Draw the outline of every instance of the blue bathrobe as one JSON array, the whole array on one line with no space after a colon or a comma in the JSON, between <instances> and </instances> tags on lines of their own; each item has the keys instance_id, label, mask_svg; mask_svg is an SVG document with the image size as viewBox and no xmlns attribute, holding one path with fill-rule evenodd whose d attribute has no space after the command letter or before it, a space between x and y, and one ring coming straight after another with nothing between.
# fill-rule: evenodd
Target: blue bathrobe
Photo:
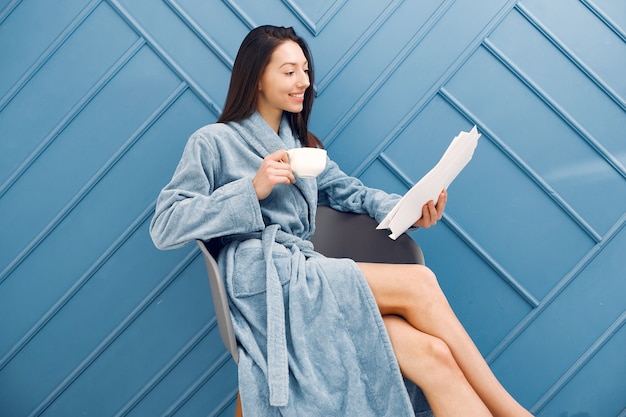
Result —
<instances>
[{"instance_id":1,"label":"blue bathrobe","mask_svg":"<svg viewBox=\"0 0 626 417\"><path fill-rule=\"evenodd\" d=\"M172 180L160 193L150 231L155 245L162 250L179 247L195 239L207 240L220 238L225 245L219 256L218 263L225 280L234 327L239 345L239 382L244 416L310 416L407 417L416 415L402 377L376 303L364 277L355 263L347 259L329 259L315 252L310 240L314 232L316 208L319 201L341 211L367 213L379 221L390 211L400 197L366 187L358 180L343 173L334 162L328 159L326 169L316 178L297 178L296 184L278 184L267 199L259 201L251 181L265 156L278 150L301 146L284 118L277 135L257 112L244 121L204 126L191 136Z\"/></svg>"}]
</instances>

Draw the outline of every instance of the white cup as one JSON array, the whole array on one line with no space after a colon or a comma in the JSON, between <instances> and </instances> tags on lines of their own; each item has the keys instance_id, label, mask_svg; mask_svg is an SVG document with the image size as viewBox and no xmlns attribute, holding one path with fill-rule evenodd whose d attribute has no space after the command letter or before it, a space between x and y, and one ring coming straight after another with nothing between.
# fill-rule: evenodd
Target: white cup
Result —
<instances>
[{"instance_id":1,"label":"white cup","mask_svg":"<svg viewBox=\"0 0 626 417\"><path fill-rule=\"evenodd\" d=\"M305 148L294 148L287 151L288 152L291 168L295 175L304 178L312 178L317 176L324 170L326 163L326 157L327 153L325 149L304 147Z\"/></svg>"}]
</instances>

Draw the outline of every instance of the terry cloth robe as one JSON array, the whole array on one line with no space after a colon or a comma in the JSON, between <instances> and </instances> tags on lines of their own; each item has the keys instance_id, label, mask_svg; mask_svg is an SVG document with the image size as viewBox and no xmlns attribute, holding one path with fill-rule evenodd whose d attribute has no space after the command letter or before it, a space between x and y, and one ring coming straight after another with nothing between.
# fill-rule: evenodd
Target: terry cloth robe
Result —
<instances>
[{"instance_id":1,"label":"terry cloth robe","mask_svg":"<svg viewBox=\"0 0 626 417\"><path fill-rule=\"evenodd\" d=\"M161 249L177 248L195 239L207 240L221 238L225 245L217 260L225 280L234 328L239 346L239 384L244 416L315 416L404 417L432 414L424 409L423 394L412 384L405 386L380 314L368 284L354 261L347 259L329 259L315 252L309 239L313 235L318 198L335 209L368 214L380 221L401 197L366 187L358 180L345 174L328 158L325 170L316 178L297 178L296 184L278 184L267 199L259 201L251 181L265 156L276 151L300 146L284 117L277 135L257 112L244 121L204 126L191 136L172 180L160 193L150 231L155 245Z\"/></svg>"}]
</instances>

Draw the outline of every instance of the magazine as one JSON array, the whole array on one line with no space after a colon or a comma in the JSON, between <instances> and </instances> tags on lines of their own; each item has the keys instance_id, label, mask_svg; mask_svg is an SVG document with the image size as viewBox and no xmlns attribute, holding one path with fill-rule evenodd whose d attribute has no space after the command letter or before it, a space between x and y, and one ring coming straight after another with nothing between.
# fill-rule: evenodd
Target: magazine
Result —
<instances>
[{"instance_id":1,"label":"magazine","mask_svg":"<svg viewBox=\"0 0 626 417\"><path fill-rule=\"evenodd\" d=\"M389 237L395 240L410 227L422 217L422 206L432 200L436 203L442 190L446 189L469 162L478 144L480 135L475 125L469 132L462 131L454 138L438 163L407 192L376 228L379 229L389 229L391 233Z\"/></svg>"}]
</instances>

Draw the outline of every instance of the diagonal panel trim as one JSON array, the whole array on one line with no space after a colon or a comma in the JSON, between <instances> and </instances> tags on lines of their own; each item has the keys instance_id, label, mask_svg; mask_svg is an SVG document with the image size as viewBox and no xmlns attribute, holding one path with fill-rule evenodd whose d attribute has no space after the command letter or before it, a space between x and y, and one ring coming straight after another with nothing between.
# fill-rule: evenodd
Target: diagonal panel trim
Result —
<instances>
[{"instance_id":1,"label":"diagonal panel trim","mask_svg":"<svg viewBox=\"0 0 626 417\"><path fill-rule=\"evenodd\" d=\"M626 111L626 102L615 90L587 65L551 31L535 16L524 6L518 2L516 9L553 44L573 63L582 71L617 104L624 110Z\"/></svg>"},{"instance_id":2,"label":"diagonal panel trim","mask_svg":"<svg viewBox=\"0 0 626 417\"><path fill-rule=\"evenodd\" d=\"M257 26L258 26L242 8L233 0L222 0L225 4L250 30Z\"/></svg>"},{"instance_id":3,"label":"diagonal panel trim","mask_svg":"<svg viewBox=\"0 0 626 417\"><path fill-rule=\"evenodd\" d=\"M11 13L17 6L20 2L22 0L13 0L7 4L4 8L4 9L0 10L0 26L4 21Z\"/></svg>"},{"instance_id":4,"label":"diagonal panel trim","mask_svg":"<svg viewBox=\"0 0 626 417\"><path fill-rule=\"evenodd\" d=\"M0 371L4 368L53 318L102 266L119 248L137 228L141 226L153 212L152 206L149 206L126 230L74 284L40 319L36 324L32 326L4 357L0 358Z\"/></svg>"},{"instance_id":5,"label":"diagonal panel trim","mask_svg":"<svg viewBox=\"0 0 626 417\"><path fill-rule=\"evenodd\" d=\"M0 199L8 190L45 151L54 141L57 137L72 121L94 98L122 69L138 52L145 43L143 39L138 39L113 65L87 92L57 124L53 129L31 153L20 165L16 170L4 183L0 185ZM2 274L0 274L0 283L2 280Z\"/></svg>"},{"instance_id":6,"label":"diagonal panel trim","mask_svg":"<svg viewBox=\"0 0 626 417\"><path fill-rule=\"evenodd\" d=\"M122 417L128 415L142 400L149 393L188 355L200 342L204 338L217 326L217 320L214 316L184 347L153 377L146 383L144 387L115 414L114 417Z\"/></svg>"},{"instance_id":7,"label":"diagonal panel trim","mask_svg":"<svg viewBox=\"0 0 626 417\"><path fill-rule=\"evenodd\" d=\"M283 2L297 17L308 29L314 36L318 35L343 6L347 0L336 0L324 13L317 22L313 22L301 8L292 0L282 0Z\"/></svg>"},{"instance_id":8,"label":"diagonal panel trim","mask_svg":"<svg viewBox=\"0 0 626 417\"><path fill-rule=\"evenodd\" d=\"M603 238L580 214L535 171L520 157L500 138L475 116L443 86L440 91L441 96L479 126L481 131L487 134L490 140L530 178L554 201L558 204L564 212L568 215L593 239L598 242Z\"/></svg>"},{"instance_id":9,"label":"diagonal panel trim","mask_svg":"<svg viewBox=\"0 0 626 417\"><path fill-rule=\"evenodd\" d=\"M178 276L199 254L199 250L194 248L179 264L175 271L171 273L148 294L126 318L119 323L119 324L74 370L60 383L50 393L27 417L36 417L41 415L73 382L106 350L142 313ZM107 258L115 252L130 235L130 231L127 231L124 235L115 242L110 249L102 256ZM153 211L151 206L142 213L132 226L136 229L152 215Z\"/></svg>"},{"instance_id":10,"label":"diagonal panel trim","mask_svg":"<svg viewBox=\"0 0 626 417\"><path fill-rule=\"evenodd\" d=\"M458 70L479 46L483 40L503 18L507 15L516 0L509 0L488 23L485 27L472 41L469 45L437 80L433 85L415 105L411 108L394 128L381 140L379 145L374 149L370 153L354 171L351 175L359 176L366 170L377 157L397 136L401 134L404 130L432 99L436 95L438 91ZM352 114L349 120L340 120L337 128L331 132L333 140L345 127L355 114ZM435 12L436 20L440 19L442 14L450 7L451 3L444 3ZM434 25L436 21L428 25L428 29ZM444 8L446 9L439 12L439 9Z\"/></svg>"},{"instance_id":11,"label":"diagonal panel trim","mask_svg":"<svg viewBox=\"0 0 626 417\"><path fill-rule=\"evenodd\" d=\"M602 238L572 269L568 274L564 276L554 288L541 300L540 304L525 317L486 357L487 362L491 363L497 359L514 341L521 333L533 323L536 318L540 316L543 312L563 291L603 250L613 239L618 234L622 228L626 227L626 212L620 219Z\"/></svg>"},{"instance_id":12,"label":"diagonal panel trim","mask_svg":"<svg viewBox=\"0 0 626 417\"><path fill-rule=\"evenodd\" d=\"M216 406L214 408L213 412L206 417L215 417L222 416L227 407L234 403L237 399L238 392L238 388L234 389L229 395L225 397L223 401Z\"/></svg>"},{"instance_id":13,"label":"diagonal panel trim","mask_svg":"<svg viewBox=\"0 0 626 417\"><path fill-rule=\"evenodd\" d=\"M326 88L332 82L354 57L365 45L370 38L374 35L396 10L402 3L402 0L396 0L391 2L368 28L346 52L333 66L320 81L316 83L316 93L321 94Z\"/></svg>"},{"instance_id":14,"label":"diagonal panel trim","mask_svg":"<svg viewBox=\"0 0 626 417\"><path fill-rule=\"evenodd\" d=\"M122 5L116 0L106 0L122 18L137 32L143 37L154 52L182 79L188 84L190 89L195 93L217 117L221 112L221 108L216 103L193 79L156 41Z\"/></svg>"},{"instance_id":15,"label":"diagonal panel trim","mask_svg":"<svg viewBox=\"0 0 626 417\"><path fill-rule=\"evenodd\" d=\"M184 392L177 401L168 408L162 415L164 417L169 417L175 415L180 408L184 406L184 405L210 378L229 361L230 355L226 350L211 368L208 369Z\"/></svg>"},{"instance_id":16,"label":"diagonal panel trim","mask_svg":"<svg viewBox=\"0 0 626 417\"><path fill-rule=\"evenodd\" d=\"M204 43L231 71L235 60L229 56L217 43L214 39L210 37L182 7L174 0L165 0L165 2L179 17Z\"/></svg>"},{"instance_id":17,"label":"diagonal panel trim","mask_svg":"<svg viewBox=\"0 0 626 417\"><path fill-rule=\"evenodd\" d=\"M511 60L506 54L494 45L492 41L487 38L483 44L488 51L497 59L502 63L521 81L527 86L563 120L571 127L606 161L626 179L626 167L616 158L589 132L579 123L564 109L544 90L535 82L522 70L515 64Z\"/></svg>"},{"instance_id":18,"label":"diagonal panel trim","mask_svg":"<svg viewBox=\"0 0 626 417\"><path fill-rule=\"evenodd\" d=\"M443 219L448 226L476 253L511 287L532 307L536 308L540 303L535 296L518 281L500 264L477 242L447 213L444 213Z\"/></svg>"},{"instance_id":19,"label":"diagonal panel trim","mask_svg":"<svg viewBox=\"0 0 626 417\"><path fill-rule=\"evenodd\" d=\"M6 106L19 92L37 72L66 41L72 34L89 16L96 8L101 0L92 0L73 20L28 69L24 73L11 89L6 93L4 97L0 98L0 113ZM1 23L8 15L0 17L0 25Z\"/></svg>"},{"instance_id":20,"label":"diagonal panel trim","mask_svg":"<svg viewBox=\"0 0 626 417\"><path fill-rule=\"evenodd\" d=\"M361 96L353 106L341 118L333 129L328 133L325 145L328 148L338 136L356 116L363 106L370 100L401 64L410 54L453 4L455 0L446 0L436 9L419 31L415 34L404 48L400 52L389 64L373 83ZM372 154L376 154L386 146L396 135L392 137L386 137ZM364 171L364 169L376 158L369 158L357 170L356 176Z\"/></svg>"},{"instance_id":21,"label":"diagonal panel trim","mask_svg":"<svg viewBox=\"0 0 626 417\"><path fill-rule=\"evenodd\" d=\"M389 157L383 152L378 156L378 160L383 163L384 166L390 171L403 183L404 183L407 188L410 188L417 182L408 175Z\"/></svg>"},{"instance_id":22,"label":"diagonal panel trim","mask_svg":"<svg viewBox=\"0 0 626 417\"><path fill-rule=\"evenodd\" d=\"M532 409L535 414L542 410L567 384L584 366L620 329L626 322L626 311L624 311L618 318L592 345L558 380L532 407Z\"/></svg>"},{"instance_id":23,"label":"diagonal panel trim","mask_svg":"<svg viewBox=\"0 0 626 417\"><path fill-rule=\"evenodd\" d=\"M187 89L187 85L182 82L165 101L148 119L119 149L79 191L72 199L42 230L17 256L0 274L0 284L4 281L9 274L26 259L26 258L67 216L103 178L111 169L130 149L141 137L148 129L183 93Z\"/></svg>"},{"instance_id":24,"label":"diagonal panel trim","mask_svg":"<svg viewBox=\"0 0 626 417\"><path fill-rule=\"evenodd\" d=\"M539 301L533 296L531 292L520 283L479 244L454 220L454 218L447 213L444 213L442 220L447 224L454 233L458 236L494 270L498 275L522 297L533 309L539 305ZM407 175L384 153L379 156L379 160L399 179L409 188L416 182Z\"/></svg>"},{"instance_id":25,"label":"diagonal panel trim","mask_svg":"<svg viewBox=\"0 0 626 417\"><path fill-rule=\"evenodd\" d=\"M583 4L603 22L604 22L606 26L610 28L615 34L621 38L623 42L626 42L626 32L615 22L607 15L600 10L591 0L580 0Z\"/></svg>"}]
</instances>

